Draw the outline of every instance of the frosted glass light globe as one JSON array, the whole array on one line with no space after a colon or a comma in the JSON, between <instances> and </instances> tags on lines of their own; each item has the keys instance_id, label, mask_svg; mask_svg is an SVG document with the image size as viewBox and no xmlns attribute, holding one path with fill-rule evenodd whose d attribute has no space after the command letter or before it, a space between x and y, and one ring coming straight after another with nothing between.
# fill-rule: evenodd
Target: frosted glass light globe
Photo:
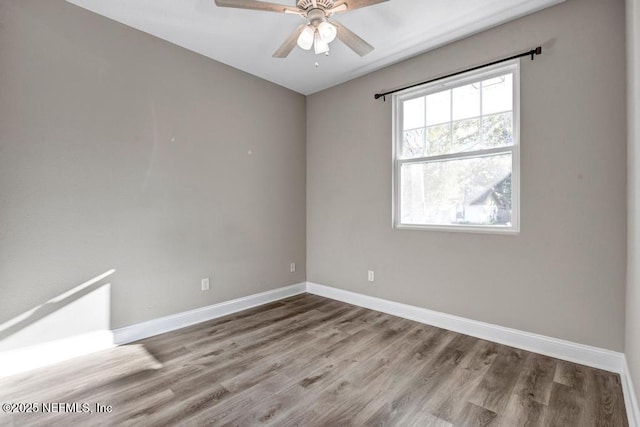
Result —
<instances>
[{"instance_id":1,"label":"frosted glass light globe","mask_svg":"<svg viewBox=\"0 0 640 427\"><path fill-rule=\"evenodd\" d=\"M332 42L336 38L337 34L337 30L335 26L330 23L325 21L318 25L318 32L323 41L327 43Z\"/></svg>"},{"instance_id":2,"label":"frosted glass light globe","mask_svg":"<svg viewBox=\"0 0 640 427\"><path fill-rule=\"evenodd\" d=\"M297 44L301 49L308 50L313 46L314 42L314 38L315 32L313 28L307 25L301 32L297 40Z\"/></svg>"},{"instance_id":3,"label":"frosted glass light globe","mask_svg":"<svg viewBox=\"0 0 640 427\"><path fill-rule=\"evenodd\" d=\"M314 42L314 46L315 54L319 54L328 52L329 50L329 46L328 42L324 41L322 38L319 33L316 33Z\"/></svg>"}]
</instances>

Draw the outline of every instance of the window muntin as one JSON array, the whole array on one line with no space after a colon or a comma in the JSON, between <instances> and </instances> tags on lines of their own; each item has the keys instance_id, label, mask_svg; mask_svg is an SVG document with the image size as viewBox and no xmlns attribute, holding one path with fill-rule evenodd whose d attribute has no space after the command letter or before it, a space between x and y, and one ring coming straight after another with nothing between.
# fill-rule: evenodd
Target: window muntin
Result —
<instances>
[{"instance_id":1,"label":"window muntin","mask_svg":"<svg viewBox=\"0 0 640 427\"><path fill-rule=\"evenodd\" d=\"M416 88L394 95L394 226L401 228L426 228L480 231L495 231L516 232L519 228L519 167L518 126L519 64L518 60Z\"/></svg>"}]
</instances>

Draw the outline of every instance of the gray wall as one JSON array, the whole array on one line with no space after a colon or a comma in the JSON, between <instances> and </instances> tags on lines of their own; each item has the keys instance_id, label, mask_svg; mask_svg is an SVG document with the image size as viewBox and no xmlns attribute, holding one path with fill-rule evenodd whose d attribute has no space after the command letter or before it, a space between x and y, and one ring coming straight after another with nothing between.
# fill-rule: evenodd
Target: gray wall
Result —
<instances>
[{"instance_id":1,"label":"gray wall","mask_svg":"<svg viewBox=\"0 0 640 427\"><path fill-rule=\"evenodd\" d=\"M624 345L626 206L626 138L624 1L569 0L561 4L311 96L307 100L307 277L310 281L518 329L620 351ZM374 101L373 94L528 49L542 42L546 51L534 61L521 61L521 233L516 236L418 231L400 231L391 229L391 102ZM367 282L367 269L376 271L376 282Z\"/></svg>"},{"instance_id":2,"label":"gray wall","mask_svg":"<svg viewBox=\"0 0 640 427\"><path fill-rule=\"evenodd\" d=\"M0 324L26 312L31 313L11 333L76 300L76 294L29 311L109 269L117 270L101 283L110 283L110 324L114 328L295 283L305 281L305 97L58 0L0 0ZM44 340L85 331L92 320L91 306L87 306L85 317L77 313L74 324L52 325ZM200 291L200 278L212 277L212 291ZM289 273L289 262L297 262L297 273ZM0 348L9 337L0 333Z\"/></svg>"},{"instance_id":3,"label":"gray wall","mask_svg":"<svg viewBox=\"0 0 640 427\"><path fill-rule=\"evenodd\" d=\"M307 280L489 322L617 350L624 344L625 198L625 134L624 1L573 0L309 97L304 97L58 0L0 0L0 324L28 312L13 328L0 330L0 350L21 331L47 316L63 323L32 339L45 340L87 331L104 321L104 307L95 311L96 300L107 305L108 324L114 328ZM522 232L516 236L392 230L391 225L391 102L373 101L372 94L526 49L545 41L545 55L522 64ZM626 325L637 324L640 313L635 264L630 264ZM637 332L627 327L626 348L638 384L640 347ZM81 292L64 293L111 268L117 272ZM212 292L200 292L200 278L212 276ZM376 283L365 281L368 269L376 270ZM299 265L296 274L287 270L291 260ZM90 302L78 309L80 297ZM305 229L309 258L305 260ZM307 149L305 154L305 108Z\"/></svg>"},{"instance_id":4,"label":"gray wall","mask_svg":"<svg viewBox=\"0 0 640 427\"><path fill-rule=\"evenodd\" d=\"M627 57L628 109L628 216L626 316L625 354L634 386L637 388L636 394L640 397L640 362L640 262L638 258L640 254L640 229L639 225L640 215L640 0L627 0Z\"/></svg>"}]
</instances>

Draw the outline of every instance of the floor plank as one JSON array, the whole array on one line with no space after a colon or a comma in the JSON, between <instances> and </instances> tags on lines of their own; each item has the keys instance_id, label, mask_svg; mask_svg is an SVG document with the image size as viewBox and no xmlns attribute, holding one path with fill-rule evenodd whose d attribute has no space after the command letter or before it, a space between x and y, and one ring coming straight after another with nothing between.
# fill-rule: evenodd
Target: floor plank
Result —
<instances>
[{"instance_id":1,"label":"floor plank","mask_svg":"<svg viewBox=\"0 0 640 427\"><path fill-rule=\"evenodd\" d=\"M317 296L304 294L45 368L0 380L0 402L72 402L113 405L111 413L54 413L16 414L0 413L0 425L30 426L69 425L209 425L346 426L375 425L430 426L628 426L619 375L493 343Z\"/></svg>"}]
</instances>

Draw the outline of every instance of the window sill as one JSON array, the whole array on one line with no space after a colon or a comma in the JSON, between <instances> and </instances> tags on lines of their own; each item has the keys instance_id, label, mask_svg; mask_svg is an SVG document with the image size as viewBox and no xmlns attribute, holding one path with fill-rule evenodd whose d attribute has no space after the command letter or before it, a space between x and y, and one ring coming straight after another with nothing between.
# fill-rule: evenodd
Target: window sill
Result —
<instances>
[{"instance_id":1,"label":"window sill","mask_svg":"<svg viewBox=\"0 0 640 427\"><path fill-rule=\"evenodd\" d=\"M520 231L519 228L513 227L485 226L467 226L463 225L451 226L424 225L410 224L397 224L392 228L399 230L412 230L427 231L450 232L460 232L486 234L509 235L519 235Z\"/></svg>"}]
</instances>

